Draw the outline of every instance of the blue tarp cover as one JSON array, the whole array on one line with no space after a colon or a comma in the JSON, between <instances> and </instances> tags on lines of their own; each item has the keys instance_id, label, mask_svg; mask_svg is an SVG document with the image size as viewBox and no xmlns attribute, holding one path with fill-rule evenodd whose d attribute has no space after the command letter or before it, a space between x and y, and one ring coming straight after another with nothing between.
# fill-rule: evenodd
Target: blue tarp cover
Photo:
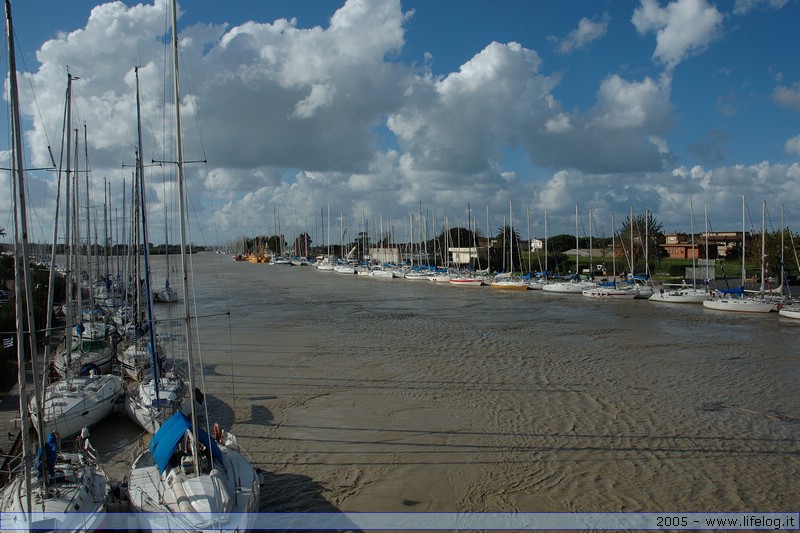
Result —
<instances>
[{"instance_id":1,"label":"blue tarp cover","mask_svg":"<svg viewBox=\"0 0 800 533\"><path fill-rule=\"evenodd\" d=\"M182 412L178 411L173 416L166 420L152 438L150 444L150 449L153 457L159 469L159 472L163 474L168 465L171 458L187 430L191 431L192 426L189 418L185 416ZM202 428L198 428L198 437L201 443L207 446L210 444L214 459L222 466L222 455L216 441L209 439L208 435Z\"/></svg>"},{"instance_id":2,"label":"blue tarp cover","mask_svg":"<svg viewBox=\"0 0 800 533\"><path fill-rule=\"evenodd\" d=\"M55 474L55 465L57 461L57 457L59 446L58 439L55 433L51 432L46 439L44 452L41 448L37 448L37 458L36 462L37 478L42 478L44 467L44 459L46 462L46 468L50 477Z\"/></svg>"},{"instance_id":3,"label":"blue tarp cover","mask_svg":"<svg viewBox=\"0 0 800 533\"><path fill-rule=\"evenodd\" d=\"M744 288L745 287L742 286L731 289L717 289L720 293L727 294L738 295L740 296L744 294Z\"/></svg>"}]
</instances>

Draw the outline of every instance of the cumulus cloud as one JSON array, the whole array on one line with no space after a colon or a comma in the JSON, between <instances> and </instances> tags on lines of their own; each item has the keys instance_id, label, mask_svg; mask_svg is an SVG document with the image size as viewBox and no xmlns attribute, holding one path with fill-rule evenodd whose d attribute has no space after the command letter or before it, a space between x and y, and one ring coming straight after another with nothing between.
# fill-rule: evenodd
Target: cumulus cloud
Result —
<instances>
[{"instance_id":1,"label":"cumulus cloud","mask_svg":"<svg viewBox=\"0 0 800 533\"><path fill-rule=\"evenodd\" d=\"M800 134L787 140L785 144L785 149L787 153L795 155L800 157Z\"/></svg>"},{"instance_id":2,"label":"cumulus cloud","mask_svg":"<svg viewBox=\"0 0 800 533\"><path fill-rule=\"evenodd\" d=\"M756 171L715 169L679 177L671 172L676 160L667 141L677 118L671 98L671 75L658 78L615 73L584 81L590 97L580 105L560 101L558 87L570 72L545 65L539 53L516 42L489 42L454 71L433 75L429 53L421 66L400 60L412 14L403 11L400 0L347 0L334 12L327 25L302 29L296 20L250 21L237 25L199 23L181 28L183 79L184 157L209 163L187 165L196 220L214 221L221 235L257 234L274 230L273 208L280 211L287 234L313 224L321 206L330 206L333 216L402 217L423 202L441 212L487 203L498 212L507 212L508 198L520 198L553 211L562 210L567 227L575 203L596 208L600 214L634 205L673 208L684 199L671 187L701 180L713 189L718 181L746 182ZM167 162L175 157L169 115L169 57L164 53L166 0L126 7L121 1L94 7L84 27L45 42L38 51L39 68L29 78L37 100L26 94L26 115L36 125L26 136L35 166L49 165L48 147L62 123L67 64L74 77L74 122L87 125L92 177L107 176L120 206L123 177L129 185L135 143L134 66L138 63L143 105L144 156ZM669 67L702 48L718 29L714 9L701 1L678 0L663 8L653 0L643 0L634 18L640 32L656 32L658 44L654 57ZM610 16L583 20L560 44L565 52L585 47L608 32ZM167 166L149 169L149 199L162 205L174 196L174 173ZM773 95L775 101L794 108L798 87L779 87ZM52 178L31 181L37 198L54 197ZM509 155L527 159L535 178L508 166ZM759 169L778 184L790 171L774 164ZM706 154L702 164L714 164L712 140L694 148ZM798 141L790 140L785 150L795 153Z\"/></svg>"},{"instance_id":3,"label":"cumulus cloud","mask_svg":"<svg viewBox=\"0 0 800 533\"><path fill-rule=\"evenodd\" d=\"M557 43L557 49L559 53L566 54L585 47L592 42L597 40L607 34L610 17L606 12L599 21L586 18L581 18L577 28L573 30L563 39L559 40L555 38L551 39Z\"/></svg>"},{"instance_id":4,"label":"cumulus cloud","mask_svg":"<svg viewBox=\"0 0 800 533\"><path fill-rule=\"evenodd\" d=\"M633 12L632 23L640 34L656 32L656 48L653 54L654 58L671 70L690 55L703 51L721 30L723 16L714 6L710 5L704 0L676 0L669 3L663 9L657 0L641 0L641 5Z\"/></svg>"}]
</instances>

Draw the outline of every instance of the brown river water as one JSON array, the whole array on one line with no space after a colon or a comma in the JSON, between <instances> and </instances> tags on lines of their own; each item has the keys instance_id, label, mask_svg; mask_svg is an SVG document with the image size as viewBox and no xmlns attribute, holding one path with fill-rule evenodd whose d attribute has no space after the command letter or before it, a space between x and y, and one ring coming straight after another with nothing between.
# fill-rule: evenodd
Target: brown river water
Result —
<instances>
[{"instance_id":1,"label":"brown river water","mask_svg":"<svg viewBox=\"0 0 800 533\"><path fill-rule=\"evenodd\" d=\"M436 512L685 512L736 511L783 512L800 510L800 354L800 321L769 315L732 314L704 309L701 305L668 305L639 300L601 300L531 291L501 291L487 287L456 287L423 281L387 280L318 271L314 268L234 262L227 254L194 254L193 295L209 418L234 433L255 464L267 471L261 511ZM121 480L130 461L130 448L141 432L120 413L94 429L92 440L112 475ZM183 328L172 318L182 316L182 304L158 305L159 332L169 338L166 346L182 354ZM163 258L154 258L155 280L163 266ZM173 273L172 285L180 288L180 279Z\"/></svg>"}]
</instances>

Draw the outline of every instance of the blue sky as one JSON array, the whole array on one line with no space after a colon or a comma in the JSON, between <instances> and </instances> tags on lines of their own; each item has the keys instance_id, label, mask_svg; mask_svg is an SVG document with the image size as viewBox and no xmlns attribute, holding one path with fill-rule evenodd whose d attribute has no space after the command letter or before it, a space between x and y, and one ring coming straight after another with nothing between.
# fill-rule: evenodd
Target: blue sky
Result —
<instances>
[{"instance_id":1,"label":"blue sky","mask_svg":"<svg viewBox=\"0 0 800 533\"><path fill-rule=\"evenodd\" d=\"M689 199L699 225L705 203L713 228L739 229L741 197L746 197L754 225L760 226L761 201L766 200L774 230L783 204L790 227L800 219L800 62L795 55L800 43L793 26L800 17L798 0L645 0L622 2L603 0L559 2L531 0L199 1L182 4L183 85L190 127L185 133L189 158L209 160L190 170L198 242L229 241L241 235L273 234L276 211L286 234L307 230L320 242L320 209L331 210L334 226L345 216L352 236L362 221L392 220L398 238L406 238L409 216L423 208L433 229L465 222L467 205L482 213L476 225L486 233L485 209L490 211L492 234L504 221L511 200L517 224L526 225L530 213L532 235L543 235L543 212L547 211L551 233L572 233L576 203L585 221L590 208L597 227L609 228L612 211L620 221L631 210L651 210L667 230L689 230ZM93 193L99 202L105 177L121 206L123 163L131 159L134 63L142 64L147 153L169 153L163 120L165 50L158 44L167 22L163 0L148 4L42 0L14 3L20 70L28 70L23 106L30 165L42 166L48 145L58 145L67 64L75 75L76 117L88 127ZM151 176L149 198L158 225L174 207L174 177L163 173ZM41 173L31 179L32 196L43 235L55 195L52 175Z\"/></svg>"}]
</instances>

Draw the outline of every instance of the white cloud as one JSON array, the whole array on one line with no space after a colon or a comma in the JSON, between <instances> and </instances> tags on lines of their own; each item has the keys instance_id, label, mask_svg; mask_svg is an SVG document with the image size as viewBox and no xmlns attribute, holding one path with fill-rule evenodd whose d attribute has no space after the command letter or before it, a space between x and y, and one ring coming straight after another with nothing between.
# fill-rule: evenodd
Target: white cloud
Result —
<instances>
[{"instance_id":1,"label":"white cloud","mask_svg":"<svg viewBox=\"0 0 800 533\"><path fill-rule=\"evenodd\" d=\"M331 104L335 95L335 90L328 84L312 84L310 93L307 97L296 104L293 116L303 119L311 118L316 110Z\"/></svg>"},{"instance_id":2,"label":"white cloud","mask_svg":"<svg viewBox=\"0 0 800 533\"><path fill-rule=\"evenodd\" d=\"M575 204L620 213L633 204L674 210L686 197L674 188L699 183L718 193L726 184L749 189L786 182L793 171L778 165L714 169L673 175L669 136L677 117L671 101L671 75L638 78L613 72L599 80L585 79L593 98L583 108L558 100L559 83L573 72L547 69L538 53L518 43L490 42L456 71L435 77L427 60L419 67L398 60L410 19L398 0L349 0L333 16L328 27L300 28L296 20L244 23L237 26L198 24L181 30L182 64L189 75L182 84L186 159L208 159L208 164L187 165L195 219L215 222L222 236L253 235L274 230L273 210L277 208L286 234L313 225L321 206L330 206L335 223L340 212L350 216L402 218L422 203L440 213L488 204L494 213L507 213L508 200L548 209L556 226L559 213L568 228ZM48 145L59 146L53 132L60 131L67 66L81 79L74 82L75 124L87 124L93 177L109 176L117 205L121 205L122 179L130 180L130 169L121 169L121 162L132 163L135 140L133 49L139 57L142 92L145 157L172 161L169 105L165 109L164 44L165 0L150 5L105 4L94 9L85 27L45 43L38 52L39 68L31 77L37 108L26 94L27 116L37 127L26 135L35 166L49 165ZM659 33L659 61L675 61L700 48L711 32L691 31L667 47L669 32L691 12L703 19L707 4L682 0L662 8L654 1L643 1L636 17L643 31ZM150 168L150 200L163 206L173 194L174 174ZM606 20L579 25L568 39L573 50L602 36L608 25ZM54 196L51 176L31 182L46 214ZM781 105L795 106L797 87L781 87L772 95ZM528 156L534 177L508 165L508 159ZM796 153L798 141L790 140L786 151ZM797 196L785 186L787 199Z\"/></svg>"},{"instance_id":3,"label":"white cloud","mask_svg":"<svg viewBox=\"0 0 800 533\"><path fill-rule=\"evenodd\" d=\"M800 111L800 83L796 83L791 87L779 86L774 89L772 96L773 100L782 106L790 108L796 111Z\"/></svg>"},{"instance_id":4,"label":"white cloud","mask_svg":"<svg viewBox=\"0 0 800 533\"><path fill-rule=\"evenodd\" d=\"M787 140L785 144L785 149L787 153L795 155L800 157L800 134Z\"/></svg>"},{"instance_id":5,"label":"white cloud","mask_svg":"<svg viewBox=\"0 0 800 533\"><path fill-rule=\"evenodd\" d=\"M720 31L724 16L713 6L708 4L705 0L676 0L667 4L665 8L660 7L658 0L641 0L641 6L634 11L632 22L639 33L656 32L656 48L652 56L671 70L691 54L702 52Z\"/></svg>"},{"instance_id":6,"label":"white cloud","mask_svg":"<svg viewBox=\"0 0 800 533\"><path fill-rule=\"evenodd\" d=\"M582 49L592 42L598 40L607 33L610 20L609 14L604 14L600 21L596 21L585 17L580 20L577 28L573 30L562 40L558 44L557 50L562 54L566 54L578 49Z\"/></svg>"},{"instance_id":7,"label":"white cloud","mask_svg":"<svg viewBox=\"0 0 800 533\"><path fill-rule=\"evenodd\" d=\"M570 122L570 117L564 113L559 113L559 114L547 120L545 124L545 129L551 133L565 133L571 130L572 126Z\"/></svg>"},{"instance_id":8,"label":"white cloud","mask_svg":"<svg viewBox=\"0 0 800 533\"><path fill-rule=\"evenodd\" d=\"M741 15L763 6L774 9L779 9L787 4L788 0L736 0L734 7L734 13Z\"/></svg>"}]
</instances>

